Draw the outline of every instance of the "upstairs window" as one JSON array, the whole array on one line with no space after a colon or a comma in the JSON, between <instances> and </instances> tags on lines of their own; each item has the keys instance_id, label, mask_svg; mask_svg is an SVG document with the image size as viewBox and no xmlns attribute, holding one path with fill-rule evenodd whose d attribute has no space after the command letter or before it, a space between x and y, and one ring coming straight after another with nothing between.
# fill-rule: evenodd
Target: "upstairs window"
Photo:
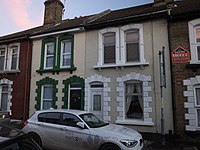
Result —
<instances>
[{"instance_id":1,"label":"upstairs window","mask_svg":"<svg viewBox=\"0 0 200 150\"><path fill-rule=\"evenodd\" d=\"M200 26L199 26L195 28L195 36L196 46L198 57L198 61L200 61Z\"/></svg>"},{"instance_id":2,"label":"upstairs window","mask_svg":"<svg viewBox=\"0 0 200 150\"><path fill-rule=\"evenodd\" d=\"M5 69L6 59L6 49L4 48L0 48L0 71L6 70Z\"/></svg>"},{"instance_id":3,"label":"upstairs window","mask_svg":"<svg viewBox=\"0 0 200 150\"><path fill-rule=\"evenodd\" d=\"M143 32L143 28L142 24L130 24L128 25L116 28L106 28L99 31L99 42L98 55L98 59L97 66L94 67L96 68L117 67L123 66L138 65L148 65L144 57L144 47Z\"/></svg>"},{"instance_id":4,"label":"upstairs window","mask_svg":"<svg viewBox=\"0 0 200 150\"><path fill-rule=\"evenodd\" d=\"M115 56L116 58L115 53L116 53L115 50L116 49L115 46L116 41L115 38L115 33L105 33L104 35L103 33L103 38L104 42L103 40L104 44L103 42L104 48L104 64L114 63L116 62L115 58L116 60Z\"/></svg>"},{"instance_id":5,"label":"upstairs window","mask_svg":"<svg viewBox=\"0 0 200 150\"><path fill-rule=\"evenodd\" d=\"M125 43L126 47L126 62L139 62L139 29L133 29L125 31L125 41L126 45Z\"/></svg>"},{"instance_id":6,"label":"upstairs window","mask_svg":"<svg viewBox=\"0 0 200 150\"><path fill-rule=\"evenodd\" d=\"M19 53L18 54L18 50L19 52L18 47L14 46L16 47L11 47L11 70L17 70L18 64L18 55Z\"/></svg>"},{"instance_id":7,"label":"upstairs window","mask_svg":"<svg viewBox=\"0 0 200 150\"><path fill-rule=\"evenodd\" d=\"M191 59L190 64L200 64L200 19L195 19L197 20L193 20L188 23L189 29L189 33L190 47Z\"/></svg>"},{"instance_id":8,"label":"upstairs window","mask_svg":"<svg viewBox=\"0 0 200 150\"><path fill-rule=\"evenodd\" d=\"M50 70L55 69L56 63L55 65L56 55L56 38L52 37L50 38L44 39L42 42L41 57L40 71L41 70Z\"/></svg>"},{"instance_id":9,"label":"upstairs window","mask_svg":"<svg viewBox=\"0 0 200 150\"><path fill-rule=\"evenodd\" d=\"M3 72L16 71L20 68L18 67L19 63L19 43L15 43L8 45L0 46L0 71Z\"/></svg>"},{"instance_id":10,"label":"upstairs window","mask_svg":"<svg viewBox=\"0 0 200 150\"><path fill-rule=\"evenodd\" d=\"M62 47L61 50L61 68L69 68L71 65L71 56L72 42L69 40L65 40L61 42L62 45L60 46Z\"/></svg>"},{"instance_id":11,"label":"upstairs window","mask_svg":"<svg viewBox=\"0 0 200 150\"><path fill-rule=\"evenodd\" d=\"M61 71L69 71L71 72L77 69L74 66L73 60L74 42L74 36L72 35L63 35L58 37L53 37L45 39L42 42L41 56L41 60L40 69L36 71L42 74L42 73L46 72L50 72L54 73L55 72L59 73Z\"/></svg>"},{"instance_id":12,"label":"upstairs window","mask_svg":"<svg viewBox=\"0 0 200 150\"><path fill-rule=\"evenodd\" d=\"M47 69L52 69L53 68L54 56L54 43L46 43L45 46L45 64L44 68Z\"/></svg>"}]
</instances>

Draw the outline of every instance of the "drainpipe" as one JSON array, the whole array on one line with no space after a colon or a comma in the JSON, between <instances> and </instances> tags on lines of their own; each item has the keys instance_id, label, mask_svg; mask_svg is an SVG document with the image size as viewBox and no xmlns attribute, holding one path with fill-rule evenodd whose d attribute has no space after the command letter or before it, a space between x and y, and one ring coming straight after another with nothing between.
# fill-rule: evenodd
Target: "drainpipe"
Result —
<instances>
[{"instance_id":1,"label":"drainpipe","mask_svg":"<svg viewBox=\"0 0 200 150\"><path fill-rule=\"evenodd\" d=\"M30 58L32 47L30 49L30 38L29 40L28 36L26 36L27 44L28 42L27 47L28 51L27 55L29 59L30 57L29 63L30 61L30 65L28 62L26 63L25 76L25 91L24 91L25 93L24 98L25 96L24 103L24 110L23 117L24 115L23 120L24 121L28 118L27 113L29 109L29 104L30 98L29 100L30 90L30 80L31 64L31 56Z\"/></svg>"},{"instance_id":2,"label":"drainpipe","mask_svg":"<svg viewBox=\"0 0 200 150\"><path fill-rule=\"evenodd\" d=\"M172 72L172 64L171 49L170 34L170 25L169 27L171 16L172 18L171 14L167 14L169 15L167 19L167 25L168 35L169 53L170 57L169 55L170 61L171 75L171 83L172 87L171 85L172 89L171 87L172 99L172 106L173 110L172 108L173 117L173 121L174 135L176 135L176 127L175 123L176 119L176 115L175 111L176 107L174 95L174 86L173 82L174 76Z\"/></svg>"}]
</instances>

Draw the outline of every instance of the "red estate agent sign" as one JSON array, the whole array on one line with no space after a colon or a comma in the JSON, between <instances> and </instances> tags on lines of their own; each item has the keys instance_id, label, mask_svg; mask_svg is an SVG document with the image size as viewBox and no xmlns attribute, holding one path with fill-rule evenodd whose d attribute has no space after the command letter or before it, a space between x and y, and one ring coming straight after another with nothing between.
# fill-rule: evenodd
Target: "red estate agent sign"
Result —
<instances>
[{"instance_id":1,"label":"red estate agent sign","mask_svg":"<svg viewBox=\"0 0 200 150\"><path fill-rule=\"evenodd\" d=\"M179 46L178 48L173 51L171 55L172 55L172 63L183 63L191 61L190 60L190 52L183 48L184 47Z\"/></svg>"}]
</instances>

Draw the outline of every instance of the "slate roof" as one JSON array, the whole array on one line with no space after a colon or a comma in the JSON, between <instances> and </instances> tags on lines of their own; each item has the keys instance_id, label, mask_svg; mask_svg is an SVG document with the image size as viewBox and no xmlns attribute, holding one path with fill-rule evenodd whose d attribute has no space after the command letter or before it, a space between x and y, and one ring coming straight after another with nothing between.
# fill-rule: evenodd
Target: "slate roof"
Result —
<instances>
[{"instance_id":1,"label":"slate roof","mask_svg":"<svg viewBox=\"0 0 200 150\"><path fill-rule=\"evenodd\" d=\"M178 17L191 16L200 16L200 0L185 0L181 1L176 1L170 4L166 5L155 6L154 3L145 4L145 5L136 6L128 8L116 10L110 11L112 10L108 10L101 12L101 13L88 16L80 17L72 19L68 19L64 20L59 24L52 26L40 26L23 31L8 35L0 37L0 43L10 40L18 39L23 38L30 36L39 35L43 34L48 33L65 30L72 29L80 27L84 27L87 30L91 28L95 28L114 25L122 23L135 22L139 22L139 21L151 19L159 17L168 17L169 9L170 11L170 15L175 18Z\"/></svg>"}]
</instances>

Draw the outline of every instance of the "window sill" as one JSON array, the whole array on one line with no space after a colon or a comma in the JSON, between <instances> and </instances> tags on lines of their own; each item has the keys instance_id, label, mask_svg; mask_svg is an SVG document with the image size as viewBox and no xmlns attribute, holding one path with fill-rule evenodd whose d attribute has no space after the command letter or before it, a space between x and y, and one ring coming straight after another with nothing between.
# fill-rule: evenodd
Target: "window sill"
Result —
<instances>
[{"instance_id":1,"label":"window sill","mask_svg":"<svg viewBox=\"0 0 200 150\"><path fill-rule=\"evenodd\" d=\"M120 64L113 64L99 65L92 67L96 69L107 68L122 68L126 67L141 66L146 66L150 64L147 62L136 62L138 63L134 63Z\"/></svg>"},{"instance_id":2,"label":"window sill","mask_svg":"<svg viewBox=\"0 0 200 150\"><path fill-rule=\"evenodd\" d=\"M20 73L20 70L7 70L3 71L0 71L0 74L15 74Z\"/></svg>"},{"instance_id":3,"label":"window sill","mask_svg":"<svg viewBox=\"0 0 200 150\"><path fill-rule=\"evenodd\" d=\"M43 70L39 69L41 70L36 70L36 72L40 73L42 75L44 73L49 73L56 74L54 73L59 74L59 72L70 72L71 73L77 69L76 67L71 67L73 68L67 68L53 69L47 69Z\"/></svg>"},{"instance_id":4,"label":"window sill","mask_svg":"<svg viewBox=\"0 0 200 150\"><path fill-rule=\"evenodd\" d=\"M133 125L146 126L154 126L154 123L152 122L146 122L142 120L116 120L115 122L116 124L129 125Z\"/></svg>"}]
</instances>

